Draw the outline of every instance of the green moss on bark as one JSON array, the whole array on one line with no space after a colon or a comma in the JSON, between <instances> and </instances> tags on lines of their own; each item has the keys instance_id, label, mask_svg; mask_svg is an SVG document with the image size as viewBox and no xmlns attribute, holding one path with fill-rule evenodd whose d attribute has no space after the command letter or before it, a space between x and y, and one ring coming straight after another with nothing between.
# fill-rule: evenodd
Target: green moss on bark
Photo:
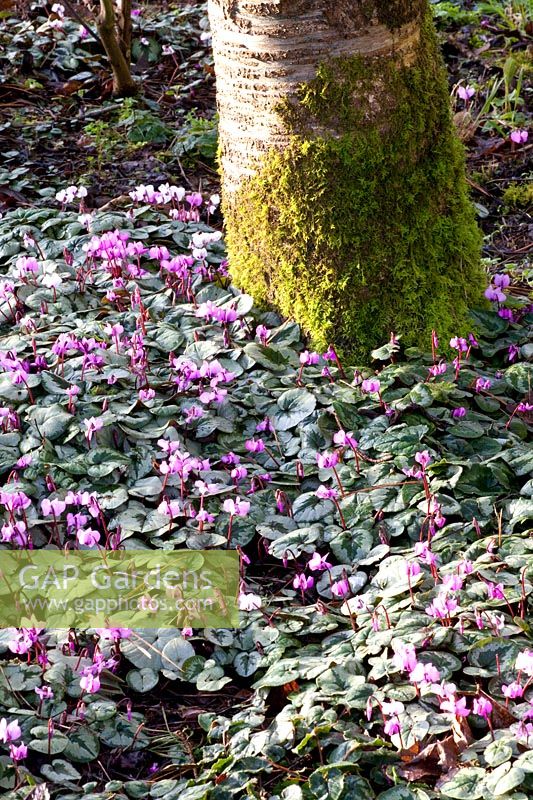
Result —
<instances>
[{"instance_id":1,"label":"green moss on bark","mask_svg":"<svg viewBox=\"0 0 533 800\"><path fill-rule=\"evenodd\" d=\"M394 30L420 16L426 0L370 0L370 4L376 9L378 21L382 24L386 25L389 29ZM366 0L359 0L363 5Z\"/></svg>"},{"instance_id":2,"label":"green moss on bark","mask_svg":"<svg viewBox=\"0 0 533 800\"><path fill-rule=\"evenodd\" d=\"M480 263L480 237L466 189L463 152L452 124L446 81L430 20L424 26L415 63L400 69L394 59L342 59L321 66L314 81L302 87L298 101L284 104L279 110L293 136L285 151L270 151L257 173L224 203L231 270L236 283L265 305L271 305L299 322L317 349L334 342L348 357L367 359L370 350L387 339L391 331L401 334L405 345L427 344L433 327L444 337L466 332L468 308L481 301L484 278Z\"/></svg>"}]
</instances>

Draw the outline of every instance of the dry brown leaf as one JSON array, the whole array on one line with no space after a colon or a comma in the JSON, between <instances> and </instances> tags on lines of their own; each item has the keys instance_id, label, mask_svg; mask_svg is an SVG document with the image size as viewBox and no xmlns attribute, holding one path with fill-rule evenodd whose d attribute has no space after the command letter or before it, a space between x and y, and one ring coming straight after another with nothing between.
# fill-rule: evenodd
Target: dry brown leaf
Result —
<instances>
[{"instance_id":1,"label":"dry brown leaf","mask_svg":"<svg viewBox=\"0 0 533 800\"><path fill-rule=\"evenodd\" d=\"M460 751L464 750L473 740L471 729L465 717L454 717L451 724L452 733L454 742L456 743Z\"/></svg>"},{"instance_id":2,"label":"dry brown leaf","mask_svg":"<svg viewBox=\"0 0 533 800\"><path fill-rule=\"evenodd\" d=\"M458 757L464 746L456 741L453 735L441 740L435 741L424 748L407 763L397 767L398 773L408 781L416 781L428 776L441 778L457 767L458 763ZM403 761L408 761L410 750L403 750L400 755Z\"/></svg>"}]
</instances>

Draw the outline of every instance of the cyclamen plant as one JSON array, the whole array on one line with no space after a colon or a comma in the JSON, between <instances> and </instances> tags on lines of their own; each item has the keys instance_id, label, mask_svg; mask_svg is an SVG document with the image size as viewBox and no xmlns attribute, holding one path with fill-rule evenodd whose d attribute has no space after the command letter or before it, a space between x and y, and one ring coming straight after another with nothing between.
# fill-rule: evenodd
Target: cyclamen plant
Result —
<instances>
[{"instance_id":1,"label":"cyclamen plant","mask_svg":"<svg viewBox=\"0 0 533 800\"><path fill-rule=\"evenodd\" d=\"M389 761L391 752L421 748L468 723L481 739L495 728L495 709L509 713L506 731L525 747L531 744L532 651L524 630L531 588L523 549L526 533L528 461L524 440L531 410L523 351L531 314L526 305L502 316L501 299L495 301L498 313L477 315L474 333L452 338L453 363L432 334L430 356L402 359L396 336L375 357L387 364L379 370L342 366L333 347L322 354L302 347L296 327L258 309L229 285L220 236L194 220L209 212L210 201L164 185L134 189L136 210L119 215L62 212L65 226L77 225L78 235L57 244L32 224L20 238L22 252L7 255L0 312L5 323L0 356L2 399L0 457L6 476L0 495L2 547L12 549L49 546L87 549L235 547L240 552L242 631L228 634L229 646L213 630L154 632L139 642L137 632L116 628L66 633L55 642L49 632L24 629L11 632L5 657L17 657L31 688L23 689L31 720L5 710L5 751L20 776L33 754L76 753L65 740L85 733L94 753L128 738L133 750L162 749L144 730L136 693L155 680L190 682L203 693L244 681L261 710L238 757L271 753L263 728L266 688L297 680L296 699L283 710L294 734L280 746L285 769L292 769L295 746L304 752L317 735L328 760L354 735L364 742L362 781L367 781L367 753ZM207 764L234 755L216 738L217 721L206 719ZM126 681L124 700L112 703L113 722L95 718L113 681ZM49 287L40 280L47 257L61 281ZM140 769L140 781L152 781L152 757ZM342 705L350 709L357 729L346 731ZM57 666L57 653L71 660L67 678ZM232 711L221 717L233 747ZM24 735L7 742L7 726L19 727ZM309 644L307 630L320 632L321 644ZM201 766L197 783L208 786L210 779ZM325 718L325 732L316 732L317 713ZM519 350L511 365L506 359L510 345Z\"/></svg>"}]
</instances>

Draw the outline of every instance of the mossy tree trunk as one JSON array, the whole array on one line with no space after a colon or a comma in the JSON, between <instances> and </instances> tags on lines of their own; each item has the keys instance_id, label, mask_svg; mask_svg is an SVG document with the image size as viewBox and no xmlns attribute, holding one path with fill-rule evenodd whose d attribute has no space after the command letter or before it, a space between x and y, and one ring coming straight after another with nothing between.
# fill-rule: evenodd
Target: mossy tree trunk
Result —
<instances>
[{"instance_id":1,"label":"mossy tree trunk","mask_svg":"<svg viewBox=\"0 0 533 800\"><path fill-rule=\"evenodd\" d=\"M426 0L208 0L217 80L223 197L231 271L236 283L260 301L299 321L318 348L333 342L348 355L363 359L394 330L406 344L428 343L432 327L445 336L465 332L468 307L481 299L484 277L479 264L480 238L466 191L463 154L452 124L445 74Z\"/></svg>"}]
</instances>

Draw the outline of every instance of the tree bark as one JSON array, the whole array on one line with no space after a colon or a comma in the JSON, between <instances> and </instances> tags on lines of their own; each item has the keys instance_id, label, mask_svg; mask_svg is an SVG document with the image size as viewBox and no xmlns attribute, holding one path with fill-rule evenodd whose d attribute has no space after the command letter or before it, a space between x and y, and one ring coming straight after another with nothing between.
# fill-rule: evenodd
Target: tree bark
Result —
<instances>
[{"instance_id":1,"label":"tree bark","mask_svg":"<svg viewBox=\"0 0 533 800\"><path fill-rule=\"evenodd\" d=\"M132 26L131 12L132 8L131 0L116 0L117 4L118 20L118 26L120 33L120 44L121 50L127 63L131 63Z\"/></svg>"},{"instance_id":2,"label":"tree bark","mask_svg":"<svg viewBox=\"0 0 533 800\"><path fill-rule=\"evenodd\" d=\"M362 358L393 330L408 344L418 344L436 326L446 335L464 330L469 304L481 298L480 240L466 192L463 155L452 124L445 76L426 0L208 0L214 49L224 207L231 269L236 282L264 303L299 321L318 347L334 342L348 353Z\"/></svg>"},{"instance_id":3,"label":"tree bark","mask_svg":"<svg viewBox=\"0 0 533 800\"><path fill-rule=\"evenodd\" d=\"M115 13L112 0L100 0L100 13L97 18L97 30L106 51L113 72L113 94L118 97L135 95L138 90L137 86L131 75L129 61L125 58L117 35Z\"/></svg>"}]
</instances>

